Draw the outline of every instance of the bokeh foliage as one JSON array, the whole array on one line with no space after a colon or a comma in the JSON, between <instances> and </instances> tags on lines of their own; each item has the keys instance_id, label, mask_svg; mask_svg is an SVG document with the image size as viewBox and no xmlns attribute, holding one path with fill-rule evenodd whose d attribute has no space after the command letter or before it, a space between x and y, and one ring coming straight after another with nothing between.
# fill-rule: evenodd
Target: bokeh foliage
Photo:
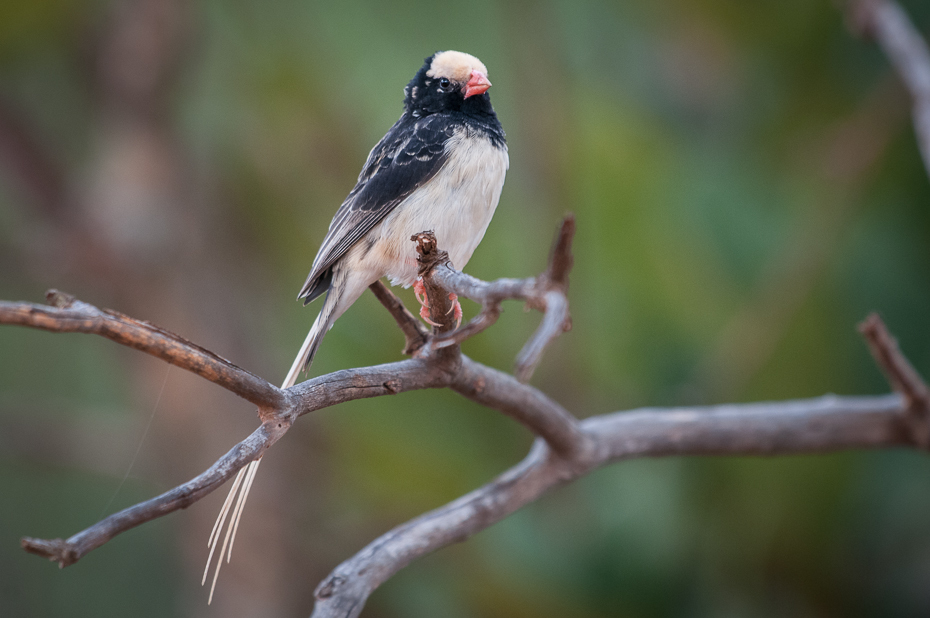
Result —
<instances>
[{"instance_id":1,"label":"bokeh foliage","mask_svg":"<svg viewBox=\"0 0 930 618\"><path fill-rule=\"evenodd\" d=\"M571 289L574 329L553 347L533 381L581 417L633 407L885 392L887 388L854 330L869 310L880 310L918 370L930 375L930 189L908 118L908 100L877 48L852 36L832 2L714 0L493 2L199 2L183 6L187 30L173 87L156 124L185 157L193 211L204 209L207 226L169 230L142 281L158 281L161 303L149 298L129 267L112 276L63 264L62 239L81 212L110 113L93 86L95 43L119 3L35 0L0 3L0 100L12 127L25 131L60 171L68 198L62 212L44 213L8 156L0 162L0 298L38 300L46 287L59 287L100 305L118 302L137 284L135 313L211 347L210 331L188 330L166 306L200 307L235 332L221 354L270 379L283 376L315 313L293 301L328 224L370 149L399 114L403 87L425 56L438 49L458 49L478 55L489 67L494 105L509 136L511 166L498 214L467 270L478 277L525 276L541 270L559 217L569 209L577 214L576 264ZM930 613L930 461L915 452L881 452L765 459L680 459L624 462L560 490L462 545L444 550L407 568L373 596L365 616L620 616L924 616ZM19 536L68 536L108 513L192 477L255 424L248 407L223 398L221 406L159 409L160 387L196 394L211 388L104 341L6 328L0 334L0 612L12 616L137 616L210 613L196 581L216 499L124 535L63 572L17 549ZM260 615L309 613L313 587L329 570L380 532L482 484L523 456L531 440L523 429L448 392L425 392L344 405L304 420L268 457L257 484L280 485L273 524L247 511L240 535L278 526L288 549L260 556L237 549L237 593L258 598L263 564L288 574ZM402 340L375 299L366 296L337 323L322 347L312 373L397 359ZM506 369L538 318L512 305L493 330L466 343L467 355ZM197 417L216 441L199 453L173 441ZM913 0L905 6L924 33L930 34L930 5ZM217 597L235 594L221 576ZM176 254L174 242L205 247Z\"/></svg>"}]
</instances>

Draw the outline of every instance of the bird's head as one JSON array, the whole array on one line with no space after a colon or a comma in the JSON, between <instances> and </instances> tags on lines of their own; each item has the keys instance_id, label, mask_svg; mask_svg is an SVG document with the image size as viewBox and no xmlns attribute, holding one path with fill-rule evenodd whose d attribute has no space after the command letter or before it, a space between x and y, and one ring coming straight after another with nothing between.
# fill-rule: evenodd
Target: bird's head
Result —
<instances>
[{"instance_id":1,"label":"bird's head","mask_svg":"<svg viewBox=\"0 0 930 618\"><path fill-rule=\"evenodd\" d=\"M438 52L427 58L424 64L405 89L405 108L412 114L421 116L443 111L464 111L491 112L490 99L486 92L491 85L485 65L475 57L469 54L450 50Z\"/></svg>"}]
</instances>

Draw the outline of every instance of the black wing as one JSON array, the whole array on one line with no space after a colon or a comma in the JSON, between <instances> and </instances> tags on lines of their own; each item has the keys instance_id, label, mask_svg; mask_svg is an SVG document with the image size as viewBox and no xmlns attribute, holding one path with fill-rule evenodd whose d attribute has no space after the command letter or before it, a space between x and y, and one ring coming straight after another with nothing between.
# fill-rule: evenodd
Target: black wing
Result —
<instances>
[{"instance_id":1,"label":"black wing","mask_svg":"<svg viewBox=\"0 0 930 618\"><path fill-rule=\"evenodd\" d=\"M332 277L331 268L352 246L416 189L435 176L447 159L445 144L453 133L454 124L446 115L436 114L417 119L405 113L372 150L360 174L356 185L336 213L313 264L310 274L298 297L305 298L305 305L329 289Z\"/></svg>"}]
</instances>

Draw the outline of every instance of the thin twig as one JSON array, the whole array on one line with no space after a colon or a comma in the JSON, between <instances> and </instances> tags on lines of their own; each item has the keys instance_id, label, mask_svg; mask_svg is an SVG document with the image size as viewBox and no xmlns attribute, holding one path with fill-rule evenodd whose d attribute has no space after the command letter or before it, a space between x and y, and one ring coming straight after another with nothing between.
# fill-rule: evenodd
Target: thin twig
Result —
<instances>
[{"instance_id":1,"label":"thin twig","mask_svg":"<svg viewBox=\"0 0 930 618\"><path fill-rule=\"evenodd\" d=\"M517 380L523 383L529 382L546 349L557 337L571 328L571 322L568 301L563 291L555 290L550 290L543 295L542 300L544 315L540 325L518 354L515 362L514 373Z\"/></svg>"},{"instance_id":2,"label":"thin twig","mask_svg":"<svg viewBox=\"0 0 930 618\"><path fill-rule=\"evenodd\" d=\"M369 286L374 295L390 313L405 336L406 341L403 353L407 355L414 355L429 341L429 333L419 320L408 311L405 306L390 289L380 280Z\"/></svg>"},{"instance_id":3,"label":"thin twig","mask_svg":"<svg viewBox=\"0 0 930 618\"><path fill-rule=\"evenodd\" d=\"M27 551L47 558L58 563L62 568L76 562L88 553L112 539L119 534L151 520L189 506L209 494L249 462L257 458L286 432L289 426L275 423L265 423L244 440L230 450L207 470L193 479L161 495L133 506L111 515L66 540L60 539L46 540L26 537L21 540L22 547Z\"/></svg>"}]
</instances>

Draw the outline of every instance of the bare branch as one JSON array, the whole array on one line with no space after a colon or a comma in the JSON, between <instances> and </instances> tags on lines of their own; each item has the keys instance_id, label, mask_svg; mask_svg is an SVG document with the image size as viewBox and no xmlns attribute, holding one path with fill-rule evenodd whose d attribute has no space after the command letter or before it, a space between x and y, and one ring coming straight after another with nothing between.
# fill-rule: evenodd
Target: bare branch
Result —
<instances>
[{"instance_id":1,"label":"bare branch","mask_svg":"<svg viewBox=\"0 0 930 618\"><path fill-rule=\"evenodd\" d=\"M55 332L76 332L96 334L126 346L139 350L196 374L223 387L246 400L262 408L284 408L287 404L285 393L280 389L212 352L151 323L135 319L112 310L103 310L55 290L51 290L46 294L51 307L31 303L0 301L0 323L28 326Z\"/></svg>"},{"instance_id":2,"label":"bare branch","mask_svg":"<svg viewBox=\"0 0 930 618\"><path fill-rule=\"evenodd\" d=\"M518 381L525 383L529 382L547 347L555 338L571 328L571 322L568 301L563 291L556 290L550 290L543 295L541 301L544 308L544 317L537 329L518 354L515 364L515 375Z\"/></svg>"},{"instance_id":3,"label":"bare branch","mask_svg":"<svg viewBox=\"0 0 930 618\"><path fill-rule=\"evenodd\" d=\"M574 213L569 213L564 217L556 238L550 257L548 269L546 275L551 283L567 291L569 283L568 276L574 264L574 260L571 250L576 228Z\"/></svg>"},{"instance_id":4,"label":"bare branch","mask_svg":"<svg viewBox=\"0 0 930 618\"><path fill-rule=\"evenodd\" d=\"M572 461L555 455L542 441L537 441L525 459L490 483L450 503L401 525L380 537L338 567L317 587L313 618L353 618L359 615L369 594L411 561L446 546L462 541L497 522L556 487L611 462L632 458L689 455L765 455L830 452L848 449L914 445L900 428L900 420L905 411L901 396L889 395L874 397L827 397L797 401L693 408L645 409L588 418L580 426L594 446L588 461Z\"/></svg>"},{"instance_id":5,"label":"bare branch","mask_svg":"<svg viewBox=\"0 0 930 618\"><path fill-rule=\"evenodd\" d=\"M875 38L909 91L913 102L913 118L917 140L927 172L930 175L930 49L901 6L892 0L859 0L852 5L850 13L854 27L861 33Z\"/></svg>"},{"instance_id":6,"label":"bare branch","mask_svg":"<svg viewBox=\"0 0 930 618\"><path fill-rule=\"evenodd\" d=\"M445 251L439 250L435 236L431 231L423 232L410 237L417 245L419 270L430 305L430 317L435 322L438 335L431 344L437 351L454 350L458 358L457 371L450 385L457 392L484 405L501 411L517 420L546 441L555 452L561 455L578 457L589 447L571 414L536 389L526 386L512 377L474 362L458 354L458 342L465 338L452 331L454 321L449 314L449 290L483 304L483 312L463 329L469 337L495 321L502 301L511 298L522 299L546 312L543 322L520 356L523 361L522 376L528 380L549 341L562 332L568 319L568 304L565 295L568 269L571 265L570 246L574 231L574 218L569 214L562 223L547 271L538 277L523 279L502 279L488 283L454 270Z\"/></svg>"},{"instance_id":7,"label":"bare branch","mask_svg":"<svg viewBox=\"0 0 930 618\"><path fill-rule=\"evenodd\" d=\"M59 563L62 568L76 562L86 554L107 542L119 534L139 525L191 505L213 491L245 465L258 457L288 430L291 424L283 421L279 423L267 422L254 431L250 436L235 446L207 470L193 479L157 497L135 505L109 516L66 540L58 539L49 540L29 538L23 538L20 543L26 551L42 556Z\"/></svg>"},{"instance_id":8,"label":"bare branch","mask_svg":"<svg viewBox=\"0 0 930 618\"><path fill-rule=\"evenodd\" d=\"M455 372L457 363L448 363L432 357L421 359L412 359L369 367L343 370L308 380L289 388L287 392L294 397L297 415L302 415L353 400L396 394L415 390L448 387Z\"/></svg>"},{"instance_id":9,"label":"bare branch","mask_svg":"<svg viewBox=\"0 0 930 618\"><path fill-rule=\"evenodd\" d=\"M379 280L369 286L374 295L391 314L404 334L406 341L403 353L407 355L415 355L427 342L429 338L429 333L419 320L411 314L393 292Z\"/></svg>"},{"instance_id":10,"label":"bare branch","mask_svg":"<svg viewBox=\"0 0 930 618\"><path fill-rule=\"evenodd\" d=\"M581 430L583 447L559 456L543 440L537 440L526 459L489 484L386 533L336 569L317 587L313 618L355 618L373 590L414 559L466 538L492 525L554 487L577 478L603 465L631 458L694 455L773 455L834 452L839 450L904 446L927 449L926 434L909 430L908 419L914 417L912 402L927 406L928 390L877 316L872 315L860 328L880 363L903 394L860 397L827 396L804 400L682 408L649 408L588 418L575 427ZM486 392L486 385L502 386L487 378L491 370L477 365L474 369ZM524 411L534 406L514 398L513 405ZM475 398L484 404L500 409L497 404ZM463 374L472 369L465 359ZM545 418L559 415L551 412Z\"/></svg>"},{"instance_id":11,"label":"bare branch","mask_svg":"<svg viewBox=\"0 0 930 618\"><path fill-rule=\"evenodd\" d=\"M66 540L22 539L23 548L68 566L125 530L190 505L205 496L279 440L299 416L351 400L445 386L483 405L500 411L523 424L539 438L524 461L483 487L387 533L340 566L318 587L314 616L358 616L371 592L412 560L483 530L555 487L609 463L632 458L685 455L770 455L903 446L930 448L930 392L878 318L872 315L860 328L899 394L871 397L826 397L795 401L688 408L647 409L596 416L579 422L563 407L533 387L463 356L453 335L429 334L382 284L371 289L394 316L405 335L412 359L375 366L338 371L280 390L223 359L157 326L92 306L58 292L48 294L55 307L0 301L0 323L18 324L60 332L96 333L187 369L261 406L262 425L198 477L164 494L110 516ZM564 222L547 271L537 278L483 282L453 270L430 233L417 235L424 282L439 333L454 327L449 312L449 289L483 303L485 320L493 320L494 307L507 298L522 299L546 312L541 325L520 356L530 373L547 343L568 326L567 288L573 221L569 218Z\"/></svg>"},{"instance_id":12,"label":"bare branch","mask_svg":"<svg viewBox=\"0 0 930 618\"><path fill-rule=\"evenodd\" d=\"M452 389L466 397L483 405L500 411L517 420L546 441L550 448L559 455L586 461L591 456L592 445L589 439L581 430L577 419L560 405L532 386L521 383L509 375L483 365L463 356L461 367L450 385Z\"/></svg>"},{"instance_id":13,"label":"bare branch","mask_svg":"<svg viewBox=\"0 0 930 618\"><path fill-rule=\"evenodd\" d=\"M582 427L597 436L605 463L640 457L711 455L744 455L769 456L808 453L826 453L844 450L904 446L920 447L901 429L900 420L906 412L902 398L895 394L877 396L842 397L834 395L802 400L685 408L648 408L593 417L582 421Z\"/></svg>"},{"instance_id":14,"label":"bare branch","mask_svg":"<svg viewBox=\"0 0 930 618\"><path fill-rule=\"evenodd\" d=\"M541 302L542 308L545 313L543 320L537 330L518 355L515 364L515 374L518 380L525 383L529 381L547 346L563 332L570 330L571 324L567 294L569 282L568 275L573 265L574 260L571 249L575 231L575 219L572 213L564 218L551 253L548 270L542 277L541 287L545 289Z\"/></svg>"},{"instance_id":15,"label":"bare branch","mask_svg":"<svg viewBox=\"0 0 930 618\"><path fill-rule=\"evenodd\" d=\"M24 549L58 562L64 568L126 530L191 505L213 491L245 465L259 457L288 431L298 416L343 402L419 389L447 386L451 377L441 364L414 359L377 366L340 371L312 379L287 389L288 405L265 415L265 422L248 437L234 447L203 473L191 480L159 496L112 515L66 540L58 539L51 540L24 538L21 543Z\"/></svg>"}]
</instances>

